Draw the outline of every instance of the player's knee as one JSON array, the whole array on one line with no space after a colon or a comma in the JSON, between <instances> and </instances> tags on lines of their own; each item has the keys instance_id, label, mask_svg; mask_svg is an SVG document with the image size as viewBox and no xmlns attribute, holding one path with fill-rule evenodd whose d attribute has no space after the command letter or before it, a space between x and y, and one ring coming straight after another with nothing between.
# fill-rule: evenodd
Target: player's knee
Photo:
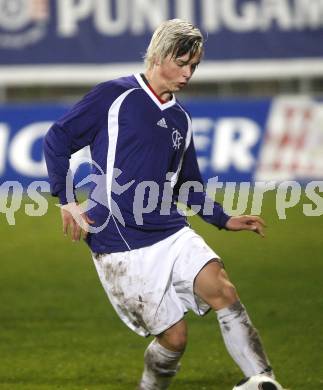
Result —
<instances>
[{"instance_id":1,"label":"player's knee","mask_svg":"<svg viewBox=\"0 0 323 390\"><path fill-rule=\"evenodd\" d=\"M164 333L157 337L161 345L170 350L178 352L184 352L187 342L187 333L186 326L182 327L183 326L177 327L179 326L172 328L171 328L165 331Z\"/></svg>"},{"instance_id":2,"label":"player's knee","mask_svg":"<svg viewBox=\"0 0 323 390\"><path fill-rule=\"evenodd\" d=\"M222 292L222 296L224 300L228 301L229 304L232 304L237 301L238 297L237 292L235 287L231 282L227 281L223 287Z\"/></svg>"},{"instance_id":3,"label":"player's knee","mask_svg":"<svg viewBox=\"0 0 323 390\"><path fill-rule=\"evenodd\" d=\"M174 334L168 339L171 349L175 351L182 352L185 350L187 342L187 338L186 334L180 333L176 333L178 334Z\"/></svg>"},{"instance_id":4,"label":"player's knee","mask_svg":"<svg viewBox=\"0 0 323 390\"><path fill-rule=\"evenodd\" d=\"M214 294L213 299L210 300L210 304L211 306L214 310L218 310L224 307L231 305L236 302L239 298L235 287L230 281L226 280L225 280L217 290L216 294Z\"/></svg>"}]
</instances>

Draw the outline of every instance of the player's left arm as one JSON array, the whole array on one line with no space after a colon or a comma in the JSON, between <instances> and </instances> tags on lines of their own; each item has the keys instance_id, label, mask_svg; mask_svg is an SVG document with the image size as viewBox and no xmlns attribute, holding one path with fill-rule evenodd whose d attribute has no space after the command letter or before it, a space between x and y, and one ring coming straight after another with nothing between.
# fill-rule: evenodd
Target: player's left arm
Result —
<instances>
[{"instance_id":1,"label":"player's left arm","mask_svg":"<svg viewBox=\"0 0 323 390\"><path fill-rule=\"evenodd\" d=\"M264 220L258 216L244 215L240 215L242 216L233 216L229 218L225 226L226 229L232 231L239 231L243 230L252 231L258 234L262 237L264 237L264 229L266 225L265 224Z\"/></svg>"},{"instance_id":2,"label":"player's left arm","mask_svg":"<svg viewBox=\"0 0 323 390\"><path fill-rule=\"evenodd\" d=\"M222 205L215 201L208 198L198 165L193 138L192 138L189 146L185 153L178 181L176 185L177 192L185 182L194 181L201 183L204 190L201 192L190 191L187 204L188 208L193 205L200 205L201 207L200 211L198 212L199 216L207 222L221 228L232 231L239 231L243 230L252 231L264 237L264 232L265 222L260 217L256 216L243 215L239 216L229 216L223 209ZM213 211L211 215L204 213L204 206L207 202L213 202Z\"/></svg>"},{"instance_id":3,"label":"player's left arm","mask_svg":"<svg viewBox=\"0 0 323 390\"><path fill-rule=\"evenodd\" d=\"M227 222L231 217L225 213L221 204L209 198L206 192L205 185L202 179L197 160L193 138L191 138L188 148L184 153L182 165L174 191L177 195L181 193L181 188L191 182L199 183L203 191L197 191L192 187L189 188L188 198L185 205L194 210L194 206L200 206L200 210L197 214L205 221L216 226L221 229L226 227ZM213 205L213 209L211 211L205 212L204 207L206 204ZM178 201L181 201L180 196Z\"/></svg>"}]
</instances>

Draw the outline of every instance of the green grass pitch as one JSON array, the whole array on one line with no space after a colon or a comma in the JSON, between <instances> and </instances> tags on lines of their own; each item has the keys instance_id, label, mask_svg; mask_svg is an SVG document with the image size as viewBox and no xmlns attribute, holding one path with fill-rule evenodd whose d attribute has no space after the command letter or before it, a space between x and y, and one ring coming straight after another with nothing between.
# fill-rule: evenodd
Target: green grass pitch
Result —
<instances>
[{"instance_id":1,"label":"green grass pitch","mask_svg":"<svg viewBox=\"0 0 323 390\"><path fill-rule=\"evenodd\" d=\"M72 243L61 234L59 211L50 199L48 212L43 217L28 217L22 208L16 215L16 226L8 226L4 215L0 214L1 249L0 254L0 390L45 390L49 389L94 390L135 389L141 373L143 352L149 340L141 338L126 328L113 311L99 282L87 248L83 243ZM265 239L248 232L235 233L217 230L196 218L191 220L193 226L225 261L226 268L261 335L279 380L291 390L323 390L323 296L322 292L323 232L323 217L304 217L301 205L287 210L287 220L278 220L274 198L268 195L265 199L263 215L268 225ZM187 315L189 330L189 343L182 361L182 368L171 389L186 390L230 390L243 376L229 357L224 347L214 313L210 313L203 319L191 314Z\"/></svg>"}]
</instances>

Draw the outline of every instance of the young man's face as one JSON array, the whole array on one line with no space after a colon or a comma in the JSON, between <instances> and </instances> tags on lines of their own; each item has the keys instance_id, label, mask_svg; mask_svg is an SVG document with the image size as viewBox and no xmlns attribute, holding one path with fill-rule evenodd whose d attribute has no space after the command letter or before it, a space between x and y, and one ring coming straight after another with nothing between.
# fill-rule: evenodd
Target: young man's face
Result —
<instances>
[{"instance_id":1,"label":"young man's face","mask_svg":"<svg viewBox=\"0 0 323 390\"><path fill-rule=\"evenodd\" d=\"M159 75L165 87L171 92L175 92L181 89L186 86L193 74L200 61L201 53L197 53L194 57L189 60L189 52L181 57L173 58L169 54L159 65Z\"/></svg>"}]
</instances>

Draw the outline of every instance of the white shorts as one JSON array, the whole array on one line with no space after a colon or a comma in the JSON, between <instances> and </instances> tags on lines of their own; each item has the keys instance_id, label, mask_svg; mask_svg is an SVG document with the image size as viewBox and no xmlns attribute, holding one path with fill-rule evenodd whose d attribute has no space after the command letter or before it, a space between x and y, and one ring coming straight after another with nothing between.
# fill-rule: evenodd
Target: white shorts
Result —
<instances>
[{"instance_id":1,"label":"white shorts","mask_svg":"<svg viewBox=\"0 0 323 390\"><path fill-rule=\"evenodd\" d=\"M204 240L189 227L184 228L167 238L151 246L124 252L108 254L92 254L95 265L101 282L115 310L126 325L141 336L158 335L182 319L187 310L192 310L199 315L203 315L211 308L193 293L193 285L195 278L201 269L212 259L219 259L218 255L206 244Z\"/></svg>"}]
</instances>

